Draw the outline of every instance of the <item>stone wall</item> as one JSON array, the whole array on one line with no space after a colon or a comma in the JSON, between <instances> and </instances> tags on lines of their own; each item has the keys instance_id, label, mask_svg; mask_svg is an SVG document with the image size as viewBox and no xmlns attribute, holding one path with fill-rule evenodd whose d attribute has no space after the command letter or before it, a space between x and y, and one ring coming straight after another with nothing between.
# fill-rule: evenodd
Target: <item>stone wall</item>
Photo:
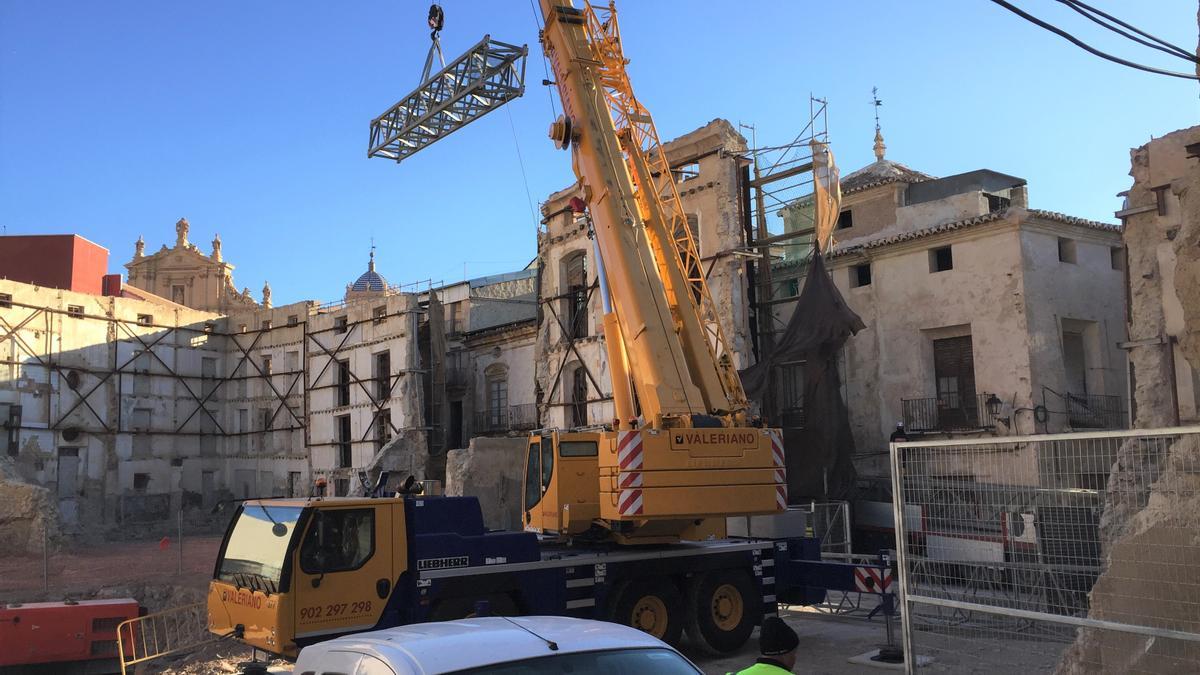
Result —
<instances>
[{"instance_id":1,"label":"stone wall","mask_svg":"<svg viewBox=\"0 0 1200 675\"><path fill-rule=\"evenodd\" d=\"M526 438L499 438L477 437L471 440L468 448L450 450L447 456L445 493L449 496L475 496L479 498L485 524L488 528L519 530L523 527L521 515L523 473L528 442Z\"/></svg>"}]
</instances>

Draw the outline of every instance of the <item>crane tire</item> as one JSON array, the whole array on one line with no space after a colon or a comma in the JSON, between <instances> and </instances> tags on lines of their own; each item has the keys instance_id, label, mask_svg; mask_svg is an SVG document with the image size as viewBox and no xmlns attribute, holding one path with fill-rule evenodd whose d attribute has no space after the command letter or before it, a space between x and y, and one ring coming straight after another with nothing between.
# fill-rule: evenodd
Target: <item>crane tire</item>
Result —
<instances>
[{"instance_id":1,"label":"crane tire","mask_svg":"<svg viewBox=\"0 0 1200 675\"><path fill-rule=\"evenodd\" d=\"M688 635L697 646L715 654L727 654L738 650L747 642L755 626L761 621L762 601L756 585L750 575L743 570L721 569L702 573L690 579L685 588L686 608L685 612Z\"/></svg>"},{"instance_id":2,"label":"crane tire","mask_svg":"<svg viewBox=\"0 0 1200 675\"><path fill-rule=\"evenodd\" d=\"M673 646L679 644L684 626L684 602L679 590L671 579L663 577L628 582L621 590L612 606L609 620L642 630Z\"/></svg>"}]
</instances>

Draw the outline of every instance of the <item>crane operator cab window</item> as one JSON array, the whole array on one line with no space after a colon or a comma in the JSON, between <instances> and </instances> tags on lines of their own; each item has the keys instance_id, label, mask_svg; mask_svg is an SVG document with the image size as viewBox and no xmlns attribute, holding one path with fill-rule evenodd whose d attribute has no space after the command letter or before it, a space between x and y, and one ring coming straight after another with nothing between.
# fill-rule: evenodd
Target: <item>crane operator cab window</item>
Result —
<instances>
[{"instance_id":1,"label":"crane operator cab window","mask_svg":"<svg viewBox=\"0 0 1200 675\"><path fill-rule=\"evenodd\" d=\"M279 592L284 584L282 572L285 565L289 543L301 513L301 508L272 506L255 503L244 505L225 540L216 578L244 587L269 593Z\"/></svg>"},{"instance_id":2,"label":"crane operator cab window","mask_svg":"<svg viewBox=\"0 0 1200 675\"><path fill-rule=\"evenodd\" d=\"M554 467L553 442L550 437L544 437L537 441L531 442L529 446L525 482L525 509L528 521L529 511L540 503L543 494L551 483Z\"/></svg>"},{"instance_id":3,"label":"crane operator cab window","mask_svg":"<svg viewBox=\"0 0 1200 675\"><path fill-rule=\"evenodd\" d=\"M355 509L317 510L300 550L300 562L302 570L309 574L320 574L358 569L373 556L375 545L374 508Z\"/></svg>"}]
</instances>

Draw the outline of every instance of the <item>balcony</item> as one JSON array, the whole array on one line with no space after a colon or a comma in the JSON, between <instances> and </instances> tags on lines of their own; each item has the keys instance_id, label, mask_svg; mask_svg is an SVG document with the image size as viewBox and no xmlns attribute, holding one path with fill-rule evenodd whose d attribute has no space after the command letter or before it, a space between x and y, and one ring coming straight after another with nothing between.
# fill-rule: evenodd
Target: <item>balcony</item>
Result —
<instances>
[{"instance_id":1,"label":"balcony","mask_svg":"<svg viewBox=\"0 0 1200 675\"><path fill-rule=\"evenodd\" d=\"M1127 416L1122 397L1118 396L1096 395L1079 395L1068 393L1064 398L1069 426L1075 429L1125 429Z\"/></svg>"},{"instance_id":2,"label":"balcony","mask_svg":"<svg viewBox=\"0 0 1200 675\"><path fill-rule=\"evenodd\" d=\"M493 410L484 411L476 413L473 431L474 435L497 435L520 431L528 431L538 427L538 417L536 404L521 404Z\"/></svg>"},{"instance_id":3,"label":"balcony","mask_svg":"<svg viewBox=\"0 0 1200 675\"><path fill-rule=\"evenodd\" d=\"M972 397L961 396L957 394L944 394L938 397L910 399L902 399L903 422L905 430L911 433L965 432L992 429L995 425L995 411L989 411L988 401L992 401L992 407L997 408L998 399L991 393L984 392Z\"/></svg>"}]
</instances>

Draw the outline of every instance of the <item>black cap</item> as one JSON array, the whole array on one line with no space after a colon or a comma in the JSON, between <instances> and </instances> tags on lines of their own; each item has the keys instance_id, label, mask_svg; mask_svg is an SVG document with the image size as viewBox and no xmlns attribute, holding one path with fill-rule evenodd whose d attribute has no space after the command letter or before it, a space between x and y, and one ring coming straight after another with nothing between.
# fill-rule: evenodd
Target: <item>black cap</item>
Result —
<instances>
[{"instance_id":1,"label":"black cap","mask_svg":"<svg viewBox=\"0 0 1200 675\"><path fill-rule=\"evenodd\" d=\"M794 630L778 617L769 617L763 620L760 632L760 651L763 656L781 655L795 650L799 643L798 637Z\"/></svg>"}]
</instances>

